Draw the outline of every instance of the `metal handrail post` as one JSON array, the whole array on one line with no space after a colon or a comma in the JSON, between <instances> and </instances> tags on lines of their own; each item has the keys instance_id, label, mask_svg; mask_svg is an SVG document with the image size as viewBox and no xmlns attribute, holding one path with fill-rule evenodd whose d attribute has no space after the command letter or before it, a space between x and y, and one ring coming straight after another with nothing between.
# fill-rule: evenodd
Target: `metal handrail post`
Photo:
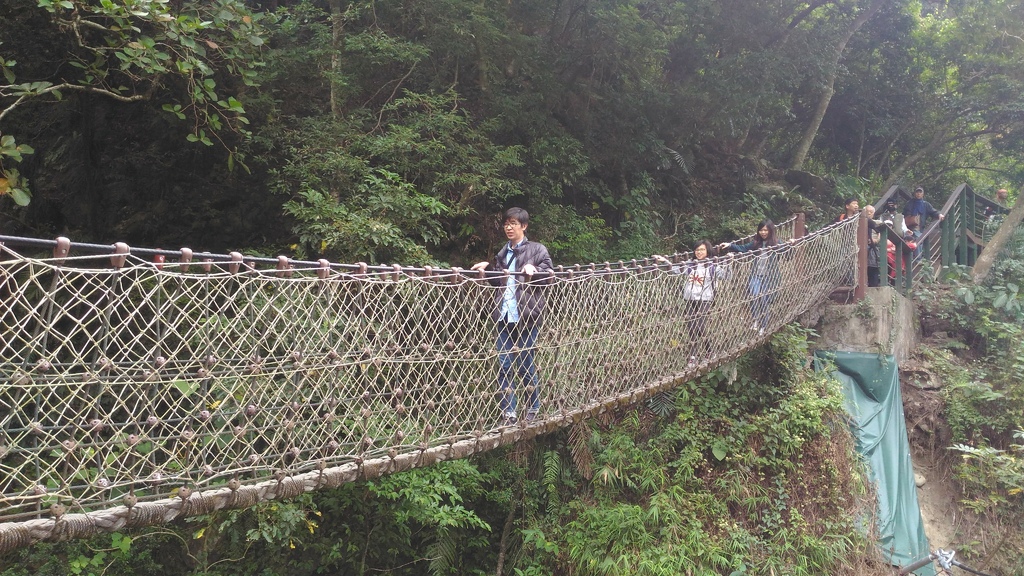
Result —
<instances>
[{"instance_id":1,"label":"metal handrail post","mask_svg":"<svg viewBox=\"0 0 1024 576\"><path fill-rule=\"evenodd\" d=\"M905 283L903 295L909 295L911 291L914 277L914 250L904 250L903 256L906 270L904 278Z\"/></svg>"},{"instance_id":2,"label":"metal handrail post","mask_svg":"<svg viewBox=\"0 0 1024 576\"><path fill-rule=\"evenodd\" d=\"M947 214L945 219L941 222L940 233L940 241L941 253L940 258L941 274L945 274L948 270L951 261L949 244L950 232L950 224L952 221L951 215Z\"/></svg>"},{"instance_id":3,"label":"metal handrail post","mask_svg":"<svg viewBox=\"0 0 1024 576\"><path fill-rule=\"evenodd\" d=\"M967 195L961 191L960 204L960 214L958 235L960 244L959 251L959 260L961 264L968 265L968 235L967 221L969 208L967 204Z\"/></svg>"},{"instance_id":4,"label":"metal handrail post","mask_svg":"<svg viewBox=\"0 0 1024 576\"><path fill-rule=\"evenodd\" d=\"M895 243L895 256L893 264L895 268L895 288L902 294L906 294L904 287L904 271L905 267L904 250L904 243L901 241Z\"/></svg>"},{"instance_id":5,"label":"metal handrail post","mask_svg":"<svg viewBox=\"0 0 1024 576\"><path fill-rule=\"evenodd\" d=\"M890 229L886 224L880 228L880 237L878 245L879 255L880 281L885 283L886 286L890 280L890 275L891 271L889 267L888 256L888 234Z\"/></svg>"},{"instance_id":6,"label":"metal handrail post","mask_svg":"<svg viewBox=\"0 0 1024 576\"><path fill-rule=\"evenodd\" d=\"M968 220L967 229L971 231L977 233L976 227L977 221L977 211L975 194L972 188L965 189L965 197L967 195L969 211L967 215ZM978 252L978 247L976 243L971 243L968 248L968 265L973 266L976 260Z\"/></svg>"}]
</instances>

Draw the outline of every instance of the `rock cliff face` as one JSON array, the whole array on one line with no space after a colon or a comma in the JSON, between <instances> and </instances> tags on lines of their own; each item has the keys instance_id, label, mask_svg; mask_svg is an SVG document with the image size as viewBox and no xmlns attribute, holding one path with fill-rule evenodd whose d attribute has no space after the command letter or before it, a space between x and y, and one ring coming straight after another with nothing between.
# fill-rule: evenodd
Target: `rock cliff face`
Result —
<instances>
[{"instance_id":1,"label":"rock cliff face","mask_svg":"<svg viewBox=\"0 0 1024 576\"><path fill-rule=\"evenodd\" d=\"M907 360L916 348L920 335L913 302L902 296L890 287L868 288L866 299L857 304L846 304L826 303L819 317L814 320L819 336L818 347L824 349L892 355L901 363Z\"/></svg>"}]
</instances>

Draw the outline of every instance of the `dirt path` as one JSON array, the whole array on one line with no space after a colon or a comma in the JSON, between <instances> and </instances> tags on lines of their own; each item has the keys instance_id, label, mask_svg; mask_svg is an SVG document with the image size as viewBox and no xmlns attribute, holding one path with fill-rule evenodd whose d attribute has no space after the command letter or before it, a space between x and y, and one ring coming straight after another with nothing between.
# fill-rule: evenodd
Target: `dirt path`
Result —
<instances>
[{"instance_id":1,"label":"dirt path","mask_svg":"<svg viewBox=\"0 0 1024 576\"><path fill-rule=\"evenodd\" d=\"M916 477L924 477L925 483L916 490L925 531L932 549L943 548L954 548L956 543L957 495L954 485L950 479L945 477L944 468L933 461L929 453L912 450L912 460Z\"/></svg>"},{"instance_id":2,"label":"dirt path","mask_svg":"<svg viewBox=\"0 0 1024 576\"><path fill-rule=\"evenodd\" d=\"M950 457L946 448L949 441L950 432L943 416L944 404L939 391L941 384L926 367L911 359L900 367L901 391L915 477L919 485L917 495L926 534L932 549L953 547L957 544L956 529L959 513L957 505L958 496L955 484L949 475L949 462L941 459Z\"/></svg>"}]
</instances>

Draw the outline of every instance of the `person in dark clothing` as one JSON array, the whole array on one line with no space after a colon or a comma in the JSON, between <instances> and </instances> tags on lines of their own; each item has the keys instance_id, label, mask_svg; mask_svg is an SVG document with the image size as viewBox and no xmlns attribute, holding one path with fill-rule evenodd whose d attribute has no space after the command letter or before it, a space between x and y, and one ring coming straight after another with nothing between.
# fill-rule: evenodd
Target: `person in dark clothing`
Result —
<instances>
[{"instance_id":1,"label":"person in dark clothing","mask_svg":"<svg viewBox=\"0 0 1024 576\"><path fill-rule=\"evenodd\" d=\"M896 198L890 198L886 200L881 212L878 215L878 219L891 227L895 231L902 236L906 229L903 216L898 210Z\"/></svg>"},{"instance_id":2,"label":"person in dark clothing","mask_svg":"<svg viewBox=\"0 0 1024 576\"><path fill-rule=\"evenodd\" d=\"M876 287L881 286L880 281L880 257L879 252L880 232L884 224L882 220L877 220L873 219L875 210L873 205L869 205L864 208L864 213L867 218L869 228L867 246L867 265L868 287Z\"/></svg>"},{"instance_id":3,"label":"person in dark clothing","mask_svg":"<svg viewBox=\"0 0 1024 576\"><path fill-rule=\"evenodd\" d=\"M510 426L517 423L517 400L513 378L513 370L529 395L529 402L526 414L527 421L537 418L540 407L540 382L534 361L536 343L543 316L545 304L542 281L533 281L535 275L553 271L552 261L546 247L539 243L529 241L525 235L529 220L529 213L521 208L510 208L505 212L503 228L508 241L490 262L484 261L473 265L472 270L508 270L508 276L491 278L490 283L497 287L504 286L504 290L497 290L492 318L497 324L497 347L499 366L497 381L501 396L502 426Z\"/></svg>"},{"instance_id":4,"label":"person in dark clothing","mask_svg":"<svg viewBox=\"0 0 1024 576\"><path fill-rule=\"evenodd\" d=\"M937 210L928 202L924 198L924 192L923 188L919 187L914 190L914 196L906 205L902 211L907 228L914 231L915 238L919 238L923 232L929 217L940 221L944 219L944 215Z\"/></svg>"},{"instance_id":5,"label":"person in dark clothing","mask_svg":"<svg viewBox=\"0 0 1024 576\"><path fill-rule=\"evenodd\" d=\"M751 314L754 320L752 328L762 336L770 325L771 305L775 298L775 294L781 283L781 275L778 261L780 252L776 249L779 245L776 235L776 227L772 221L767 219L759 223L752 241L744 244L726 243L720 244L719 249L730 249L736 252L744 253L750 251L757 252L749 280L748 289L750 297Z\"/></svg>"},{"instance_id":6,"label":"person in dark clothing","mask_svg":"<svg viewBox=\"0 0 1024 576\"><path fill-rule=\"evenodd\" d=\"M904 220L906 227L913 232L915 241L921 238L929 217L940 221L944 219L944 215L934 208L931 204L924 200L924 191L922 187L917 187L914 192L914 196L906 205L903 210ZM921 257L921 243L916 241L917 247L914 252L914 259Z\"/></svg>"}]
</instances>

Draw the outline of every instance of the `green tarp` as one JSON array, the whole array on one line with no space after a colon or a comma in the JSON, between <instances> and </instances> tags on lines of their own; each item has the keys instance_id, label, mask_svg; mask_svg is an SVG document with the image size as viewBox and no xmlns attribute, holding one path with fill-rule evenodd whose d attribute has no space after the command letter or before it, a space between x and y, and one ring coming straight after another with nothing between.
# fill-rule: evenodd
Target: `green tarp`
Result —
<instances>
[{"instance_id":1,"label":"green tarp","mask_svg":"<svg viewBox=\"0 0 1024 576\"><path fill-rule=\"evenodd\" d=\"M857 449L869 465L870 478L876 486L878 500L877 521L880 548L893 565L903 566L928 555L930 551L920 512L910 455L899 382L898 367L893 356L850 352L816 351L815 364L818 370L834 368L833 376L842 383L846 409L851 416L851 430L855 436ZM930 565L915 572L918 576L935 576L934 566Z\"/></svg>"}]
</instances>

